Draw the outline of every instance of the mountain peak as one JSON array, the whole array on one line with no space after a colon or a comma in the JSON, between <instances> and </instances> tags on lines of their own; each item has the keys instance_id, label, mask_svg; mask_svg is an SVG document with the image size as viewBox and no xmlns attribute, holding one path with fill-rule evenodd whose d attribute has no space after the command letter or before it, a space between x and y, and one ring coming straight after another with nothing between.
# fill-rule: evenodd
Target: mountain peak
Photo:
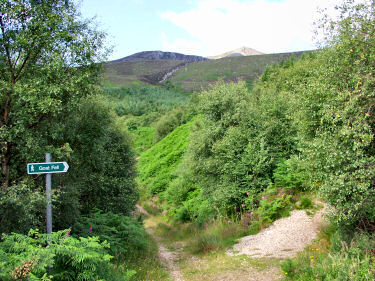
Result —
<instances>
[{"instance_id":1,"label":"mountain peak","mask_svg":"<svg viewBox=\"0 0 375 281\"><path fill-rule=\"evenodd\" d=\"M244 56L258 55L265 54L261 52L251 48L243 46L243 47L238 48L219 55L207 57L210 59L217 59L225 57L229 57Z\"/></svg>"},{"instance_id":2,"label":"mountain peak","mask_svg":"<svg viewBox=\"0 0 375 281\"><path fill-rule=\"evenodd\" d=\"M132 55L113 61L112 62L136 61L145 61L166 60L179 60L187 62L193 62L198 61L207 60L207 58L191 55L186 55L179 53L172 52L154 51L144 51L142 52L136 53Z\"/></svg>"}]
</instances>

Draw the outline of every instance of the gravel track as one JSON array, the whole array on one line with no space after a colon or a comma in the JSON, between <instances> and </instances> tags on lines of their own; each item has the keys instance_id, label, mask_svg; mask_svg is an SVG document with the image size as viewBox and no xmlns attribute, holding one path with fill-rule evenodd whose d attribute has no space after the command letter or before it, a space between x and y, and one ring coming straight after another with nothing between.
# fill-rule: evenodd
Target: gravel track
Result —
<instances>
[{"instance_id":1,"label":"gravel track","mask_svg":"<svg viewBox=\"0 0 375 281\"><path fill-rule=\"evenodd\" d=\"M309 245L317 236L323 220L324 209L316 213L314 217L308 216L304 210L296 210L292 211L290 216L288 217L277 220L272 225L255 235L251 235L241 238L238 243L230 250L226 253L231 256L244 254L256 258L262 258L266 257L273 258L288 258L295 257L297 253L301 251Z\"/></svg>"}]
</instances>

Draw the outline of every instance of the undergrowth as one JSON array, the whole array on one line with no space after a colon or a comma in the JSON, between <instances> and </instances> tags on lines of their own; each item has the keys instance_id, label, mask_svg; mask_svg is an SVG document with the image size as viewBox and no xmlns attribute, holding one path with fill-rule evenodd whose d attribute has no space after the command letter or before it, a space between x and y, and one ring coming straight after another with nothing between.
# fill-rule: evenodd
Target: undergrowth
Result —
<instances>
[{"instance_id":1,"label":"undergrowth","mask_svg":"<svg viewBox=\"0 0 375 281\"><path fill-rule=\"evenodd\" d=\"M284 280L308 281L323 280L321 281L338 280L375 280L375 270L374 253L375 239L374 235L363 233L356 233L350 238L343 237L339 230L333 226L329 226L324 229L317 240L294 259L287 259L282 263L281 268L285 276Z\"/></svg>"},{"instance_id":2,"label":"undergrowth","mask_svg":"<svg viewBox=\"0 0 375 281\"><path fill-rule=\"evenodd\" d=\"M233 212L229 216L226 211L221 212L218 206L212 206L214 216L210 219L203 223L199 221L184 222L184 223L174 220L173 213L170 218L172 222L172 226L168 223L166 219L158 223L155 231L158 236L162 237L169 242L174 242L183 240L187 243L186 250L192 254L205 254L209 252L227 249L235 244L238 239L244 236L256 234L278 218L289 216L292 209L304 209L307 213L312 215L320 207L313 203L313 194L301 193L290 195L280 189L270 188L259 195L259 198L255 201L251 200L252 204L248 205L233 206Z\"/></svg>"},{"instance_id":3,"label":"undergrowth","mask_svg":"<svg viewBox=\"0 0 375 281\"><path fill-rule=\"evenodd\" d=\"M165 267L161 265L158 256L158 248L156 243L149 235L145 242L147 245L146 251L134 251L129 253L123 260L119 265L120 270L126 272L131 269L137 272L131 277L130 281L145 280L164 281L169 280L169 275Z\"/></svg>"}]
</instances>

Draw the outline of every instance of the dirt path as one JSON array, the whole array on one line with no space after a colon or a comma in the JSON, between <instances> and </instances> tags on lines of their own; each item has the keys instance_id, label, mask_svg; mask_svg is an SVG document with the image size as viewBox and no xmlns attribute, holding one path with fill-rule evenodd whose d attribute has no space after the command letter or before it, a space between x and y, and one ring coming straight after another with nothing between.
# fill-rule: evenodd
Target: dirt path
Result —
<instances>
[{"instance_id":1,"label":"dirt path","mask_svg":"<svg viewBox=\"0 0 375 281\"><path fill-rule=\"evenodd\" d=\"M153 233L160 223L166 224L154 216L149 214L143 207L137 206L138 212L147 215L148 219L145 220L145 226L147 231L158 244L159 250L159 260L165 265L173 281L199 281L203 280L212 281L228 281L232 280L241 281L273 281L280 280L284 277L280 269L280 263L284 258L293 257L315 239L324 220L322 217L324 210L319 211L313 216L308 216L304 210L295 210L291 212L291 216L275 221L273 224L256 235L252 235L241 238L238 243L231 249L226 252L208 254L198 257L189 255L183 252L184 244L180 242L168 244L173 250L168 249L165 242L168 241Z\"/></svg>"},{"instance_id":2,"label":"dirt path","mask_svg":"<svg viewBox=\"0 0 375 281\"><path fill-rule=\"evenodd\" d=\"M153 233L152 228L156 226L152 221L153 216L146 211L143 207L137 204L137 209L139 213L147 215L150 219L145 220L146 231L151 235L153 239L157 242L159 251L158 252L159 259L162 264L167 267L170 274L174 281L184 281L182 276L181 271L177 263L179 259L177 252L173 252L163 245L162 239Z\"/></svg>"}]
</instances>

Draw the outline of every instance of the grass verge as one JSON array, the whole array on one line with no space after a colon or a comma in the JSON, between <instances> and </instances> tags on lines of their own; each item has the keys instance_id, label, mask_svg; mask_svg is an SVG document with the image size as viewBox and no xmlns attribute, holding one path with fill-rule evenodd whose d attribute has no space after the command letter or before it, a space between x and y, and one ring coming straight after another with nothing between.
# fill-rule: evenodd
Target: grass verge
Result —
<instances>
[{"instance_id":1,"label":"grass verge","mask_svg":"<svg viewBox=\"0 0 375 281\"><path fill-rule=\"evenodd\" d=\"M308 281L323 280L321 281L338 280L375 280L375 259L374 255L375 237L367 233L356 234L348 240L344 238L334 226L330 225L322 230L318 239L293 259L287 259L280 265L284 276L284 280Z\"/></svg>"},{"instance_id":2,"label":"grass verge","mask_svg":"<svg viewBox=\"0 0 375 281\"><path fill-rule=\"evenodd\" d=\"M119 272L123 272L125 273L130 270L134 270L137 272L129 279L132 281L144 280L165 281L171 280L169 275L165 267L161 265L158 259L158 248L156 242L150 237L148 237L148 250L142 253L136 252L130 253L125 259L118 263L116 270Z\"/></svg>"}]
</instances>

